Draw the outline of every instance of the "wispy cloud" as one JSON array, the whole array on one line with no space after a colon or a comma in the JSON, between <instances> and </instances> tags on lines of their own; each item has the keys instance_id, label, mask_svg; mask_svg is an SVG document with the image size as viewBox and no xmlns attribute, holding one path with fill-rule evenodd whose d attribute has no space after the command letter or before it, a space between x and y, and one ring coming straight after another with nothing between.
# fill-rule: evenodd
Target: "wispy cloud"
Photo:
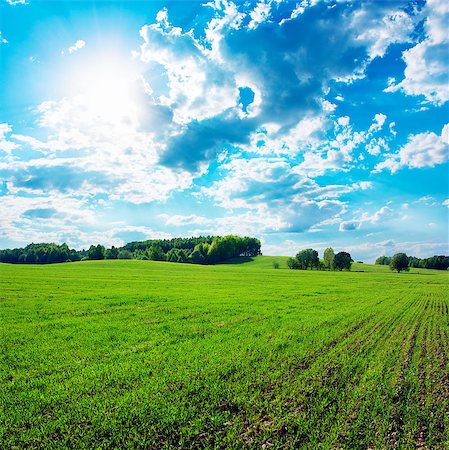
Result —
<instances>
[{"instance_id":1,"label":"wispy cloud","mask_svg":"<svg viewBox=\"0 0 449 450\"><path fill-rule=\"evenodd\" d=\"M68 47L68 48L61 51L61 55L62 53L63 55L67 53L71 54L77 51L82 49L86 46L86 42L83 40L79 39L72 45Z\"/></svg>"}]
</instances>

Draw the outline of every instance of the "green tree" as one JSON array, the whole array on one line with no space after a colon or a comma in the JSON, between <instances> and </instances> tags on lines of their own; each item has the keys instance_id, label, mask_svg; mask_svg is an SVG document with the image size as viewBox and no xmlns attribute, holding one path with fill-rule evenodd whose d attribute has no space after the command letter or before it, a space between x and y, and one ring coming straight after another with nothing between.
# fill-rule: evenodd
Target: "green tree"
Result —
<instances>
[{"instance_id":1,"label":"green tree","mask_svg":"<svg viewBox=\"0 0 449 450\"><path fill-rule=\"evenodd\" d=\"M149 248L148 253L148 257L150 260L159 261L164 261L166 260L166 256L160 245L153 245Z\"/></svg>"},{"instance_id":2,"label":"green tree","mask_svg":"<svg viewBox=\"0 0 449 450\"><path fill-rule=\"evenodd\" d=\"M203 255L199 249L195 249L191 254L190 257L191 262L195 264L204 264L206 260L205 256Z\"/></svg>"},{"instance_id":3,"label":"green tree","mask_svg":"<svg viewBox=\"0 0 449 450\"><path fill-rule=\"evenodd\" d=\"M334 268L334 264L335 254L333 248L326 248L324 252L323 258L323 262L324 266L326 269L331 270Z\"/></svg>"},{"instance_id":4,"label":"green tree","mask_svg":"<svg viewBox=\"0 0 449 450\"><path fill-rule=\"evenodd\" d=\"M353 260L350 254L346 252L340 252L335 255L334 260L334 267L340 271L345 270L349 270L351 269L351 265Z\"/></svg>"},{"instance_id":5,"label":"green tree","mask_svg":"<svg viewBox=\"0 0 449 450\"><path fill-rule=\"evenodd\" d=\"M301 251L296 255L296 259L297 259L300 267L298 268L302 269L315 268L313 267L318 268L319 264L319 260L318 253L316 250L310 249L306 249Z\"/></svg>"},{"instance_id":6,"label":"green tree","mask_svg":"<svg viewBox=\"0 0 449 450\"><path fill-rule=\"evenodd\" d=\"M106 250L105 253L105 259L117 259L118 257L118 249L114 246L110 247L112 248Z\"/></svg>"},{"instance_id":7,"label":"green tree","mask_svg":"<svg viewBox=\"0 0 449 450\"><path fill-rule=\"evenodd\" d=\"M288 268L293 269L300 269L300 265L297 259L292 257L291 257L287 259L287 264Z\"/></svg>"},{"instance_id":8,"label":"green tree","mask_svg":"<svg viewBox=\"0 0 449 450\"><path fill-rule=\"evenodd\" d=\"M375 264L380 265L389 265L391 261L391 257L384 256L380 256L382 257L377 258L375 262Z\"/></svg>"},{"instance_id":9,"label":"green tree","mask_svg":"<svg viewBox=\"0 0 449 450\"><path fill-rule=\"evenodd\" d=\"M119 251L117 257L119 259L132 259L133 257L133 255L131 251L124 249L123 249Z\"/></svg>"},{"instance_id":10,"label":"green tree","mask_svg":"<svg viewBox=\"0 0 449 450\"><path fill-rule=\"evenodd\" d=\"M88 251L88 258L91 260L99 260L104 259L105 251L105 247L100 244L96 245L98 246L91 245Z\"/></svg>"},{"instance_id":11,"label":"green tree","mask_svg":"<svg viewBox=\"0 0 449 450\"><path fill-rule=\"evenodd\" d=\"M390 268L391 270L395 270L399 273L402 271L408 271L409 269L409 261L407 255L404 253L396 253L392 258L390 264Z\"/></svg>"}]
</instances>

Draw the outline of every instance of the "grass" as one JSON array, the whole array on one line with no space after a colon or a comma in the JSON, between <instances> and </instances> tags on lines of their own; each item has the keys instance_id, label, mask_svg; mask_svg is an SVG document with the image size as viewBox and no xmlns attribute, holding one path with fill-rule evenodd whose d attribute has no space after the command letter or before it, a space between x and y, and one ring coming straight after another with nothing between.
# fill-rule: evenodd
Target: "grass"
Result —
<instances>
[{"instance_id":1,"label":"grass","mask_svg":"<svg viewBox=\"0 0 449 450\"><path fill-rule=\"evenodd\" d=\"M0 340L1 348L0 381L0 448L299 448L449 448L449 358L448 273L420 269L396 275L386 267L354 264L352 272L291 271L285 268L285 257L258 257L248 262L208 266L140 261L97 261L45 266L0 264ZM279 261L281 269L273 269L273 261Z\"/></svg>"}]
</instances>

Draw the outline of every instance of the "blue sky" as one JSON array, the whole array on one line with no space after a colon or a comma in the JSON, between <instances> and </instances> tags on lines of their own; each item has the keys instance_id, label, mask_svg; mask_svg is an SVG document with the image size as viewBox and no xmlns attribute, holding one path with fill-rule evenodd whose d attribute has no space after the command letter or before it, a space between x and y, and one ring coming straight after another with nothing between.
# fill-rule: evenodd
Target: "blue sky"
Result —
<instances>
[{"instance_id":1,"label":"blue sky","mask_svg":"<svg viewBox=\"0 0 449 450\"><path fill-rule=\"evenodd\" d=\"M421 257L448 253L449 56L449 5L445 0L413 1L226 1L82 1L0 0L0 248L19 246L32 242L66 242L77 249L99 242L109 246L140 239L208 234L240 234L260 237L264 254L290 255L305 247L350 251L355 260L373 261L377 256L403 251Z\"/></svg>"}]
</instances>

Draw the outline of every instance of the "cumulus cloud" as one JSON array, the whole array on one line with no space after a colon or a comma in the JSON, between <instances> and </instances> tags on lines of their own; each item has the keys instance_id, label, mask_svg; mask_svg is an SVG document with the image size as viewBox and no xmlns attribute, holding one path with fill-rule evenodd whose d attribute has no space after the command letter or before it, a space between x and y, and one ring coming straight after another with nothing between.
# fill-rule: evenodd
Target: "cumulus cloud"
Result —
<instances>
[{"instance_id":1,"label":"cumulus cloud","mask_svg":"<svg viewBox=\"0 0 449 450\"><path fill-rule=\"evenodd\" d=\"M92 105L88 96L78 95L74 97L67 97L59 101L47 101L38 106L38 124L47 130L49 135L49 140L39 140L29 136L11 133L11 127L4 123L0 128L0 150L9 153L25 145L42 154L29 160L22 160L18 157L3 161L0 165L0 172L8 187L8 192L39 193L56 191L68 195L96 195L103 192L112 200L126 199L130 203L142 203L166 200L172 191L181 191L191 186L193 174L181 169L169 168L157 164L159 146L155 141L153 133L140 130L139 120L132 114L128 116L109 114L99 115L95 105ZM9 133L14 140L7 139Z\"/></svg>"},{"instance_id":2,"label":"cumulus cloud","mask_svg":"<svg viewBox=\"0 0 449 450\"><path fill-rule=\"evenodd\" d=\"M219 211L213 219L194 214L159 216L169 227L187 227L192 232L231 232L250 234L265 232L308 232L330 225L347 232L378 222L388 215L388 209L348 217L348 194L372 188L372 182L353 179L349 171L385 153L387 159L376 168L417 167L439 163L448 144L448 125L443 130L442 137L430 132L415 136L396 154L389 153L395 134L394 123L388 124L386 114L378 111L364 129L356 128L352 118L340 110L343 97L330 90L365 76L367 66L375 57L383 58L391 44L410 42L419 13L399 8L397 2L369 3L302 1L298 3L263 0L238 4L225 0L208 3L212 17L200 30L181 29L172 20L167 7L158 12L154 22L141 27L142 46L134 56L144 68L143 75L134 80L131 89L114 89L121 95L118 99L106 91L99 101L92 91L73 93L62 99L43 102L35 112L39 131L34 137L13 132L8 124L0 124L1 177L8 197L69 199L67 204L94 221L88 205L90 201L123 201L136 204L167 201L171 195L193 188L193 196L214 203ZM31 222L53 224L49 236L64 237L57 229L80 230L80 222L59 204L44 200L39 203L25 203L16 219L31 233ZM118 242L119 237L148 235L153 230L115 228L118 234L107 235L108 242ZM312 178L348 171L347 181L335 181L324 185ZM72 53L84 48L86 42L78 40L64 52ZM426 24L438 40L438 28L429 18ZM77 235L78 243L84 240L81 230Z\"/></svg>"},{"instance_id":3,"label":"cumulus cloud","mask_svg":"<svg viewBox=\"0 0 449 450\"><path fill-rule=\"evenodd\" d=\"M359 10L355 11L352 17L352 27L357 31L357 37L356 39L368 46L368 52L371 59L384 56L389 46L396 43L411 42L416 23L420 19L414 14L410 14L397 6L392 2L387 2L377 3L365 2Z\"/></svg>"},{"instance_id":4,"label":"cumulus cloud","mask_svg":"<svg viewBox=\"0 0 449 450\"><path fill-rule=\"evenodd\" d=\"M370 127L368 131L371 132L375 131L379 131L383 126L387 118L387 117L385 114L379 113L377 114L376 114L373 120L373 124Z\"/></svg>"},{"instance_id":5,"label":"cumulus cloud","mask_svg":"<svg viewBox=\"0 0 449 450\"><path fill-rule=\"evenodd\" d=\"M384 92L395 92L400 90L408 95L423 96L426 102L438 105L446 103L449 99L449 87L447 76L449 69L449 62L447 57L449 38L447 31L447 25L449 21L449 3L445 0L427 0L424 10L425 20L424 26L426 38L413 47L403 52L403 59L406 64L403 80L386 88Z\"/></svg>"},{"instance_id":6,"label":"cumulus cloud","mask_svg":"<svg viewBox=\"0 0 449 450\"><path fill-rule=\"evenodd\" d=\"M387 205L385 205L378 210L371 214L366 212L362 213L360 217L356 219L348 220L340 222L339 231L352 231L357 230L368 225L373 225L385 222L389 218L391 218L393 214L393 210Z\"/></svg>"},{"instance_id":7,"label":"cumulus cloud","mask_svg":"<svg viewBox=\"0 0 449 450\"><path fill-rule=\"evenodd\" d=\"M393 43L408 41L414 19L405 12L387 4L377 6L337 4L331 9L326 3L305 1L292 8L292 4L262 0L252 7L248 4L237 5L229 1L212 2L205 5L214 9L214 17L206 24L204 39L198 39L193 31L185 31L169 22L169 10L163 9L157 15L155 23L143 26L140 32L144 41L137 56L150 67L164 68L160 76L166 78L166 90L156 87L162 84L155 80L153 95L154 101L167 107L172 113L171 132L166 137L166 155L160 155L163 165L181 167L194 172L215 158L224 145L247 145L258 131L271 124L277 127L276 138L288 140L298 131L298 124L302 121L335 111L337 106L323 97L332 81L349 82L358 77L363 77L366 66L373 57ZM383 36L381 44L378 31L386 24L398 32L390 40ZM250 89L253 94L252 102L244 107L240 100L241 89ZM318 156L334 167L337 156L331 152L329 157ZM347 8L361 14L354 20L345 12ZM290 12L279 13L282 8L290 8ZM362 32L370 31L371 35L361 36ZM371 50L372 45L377 45L378 50Z\"/></svg>"},{"instance_id":8,"label":"cumulus cloud","mask_svg":"<svg viewBox=\"0 0 449 450\"><path fill-rule=\"evenodd\" d=\"M255 7L249 14L251 19L248 25L249 30L256 28L260 24L264 22L268 19L270 15L271 5L272 1L259 1Z\"/></svg>"},{"instance_id":9,"label":"cumulus cloud","mask_svg":"<svg viewBox=\"0 0 449 450\"><path fill-rule=\"evenodd\" d=\"M278 231L299 232L304 232L316 227L321 224L329 224L331 220L341 216L346 210L346 204L342 197L354 191L367 189L372 185L368 182L355 183L351 185L333 185L321 186L313 180L304 176L284 158L271 158L261 157L249 160L237 158L221 166L221 170L226 170L226 175L209 187L202 188L202 194L212 199L220 206L229 211L249 210L258 217L271 218L276 225Z\"/></svg>"},{"instance_id":10,"label":"cumulus cloud","mask_svg":"<svg viewBox=\"0 0 449 450\"><path fill-rule=\"evenodd\" d=\"M213 117L237 105L239 93L232 74L219 65L211 62L200 45L195 39L192 32L183 33L181 29L170 25L167 11L158 14L159 20L156 24L146 25L140 30L140 34L144 41L141 47L140 56L141 60L146 63L156 63L163 66L167 79L168 95L158 95L161 103L170 107L173 112L173 120L179 124L187 124L193 120L199 121Z\"/></svg>"},{"instance_id":11,"label":"cumulus cloud","mask_svg":"<svg viewBox=\"0 0 449 450\"><path fill-rule=\"evenodd\" d=\"M385 169L389 170L393 173L404 167L412 168L433 167L436 165L444 163L449 159L449 145L447 136L449 129L449 124L445 124L440 135L432 132L427 132L409 136L408 142L400 149L398 153L388 155L385 160L376 165L375 172L379 172Z\"/></svg>"},{"instance_id":12,"label":"cumulus cloud","mask_svg":"<svg viewBox=\"0 0 449 450\"><path fill-rule=\"evenodd\" d=\"M8 40L2 36L2 34L0 31L0 44L7 44L8 42Z\"/></svg>"},{"instance_id":13,"label":"cumulus cloud","mask_svg":"<svg viewBox=\"0 0 449 450\"><path fill-rule=\"evenodd\" d=\"M11 135L12 129L10 125L6 123L0 123L0 152L5 152L8 156L12 151L18 147L17 143L11 141L7 135Z\"/></svg>"},{"instance_id":14,"label":"cumulus cloud","mask_svg":"<svg viewBox=\"0 0 449 450\"><path fill-rule=\"evenodd\" d=\"M361 225L361 223L356 221L344 221L342 222L341 222L339 227L339 231L351 231L359 229Z\"/></svg>"}]
</instances>

